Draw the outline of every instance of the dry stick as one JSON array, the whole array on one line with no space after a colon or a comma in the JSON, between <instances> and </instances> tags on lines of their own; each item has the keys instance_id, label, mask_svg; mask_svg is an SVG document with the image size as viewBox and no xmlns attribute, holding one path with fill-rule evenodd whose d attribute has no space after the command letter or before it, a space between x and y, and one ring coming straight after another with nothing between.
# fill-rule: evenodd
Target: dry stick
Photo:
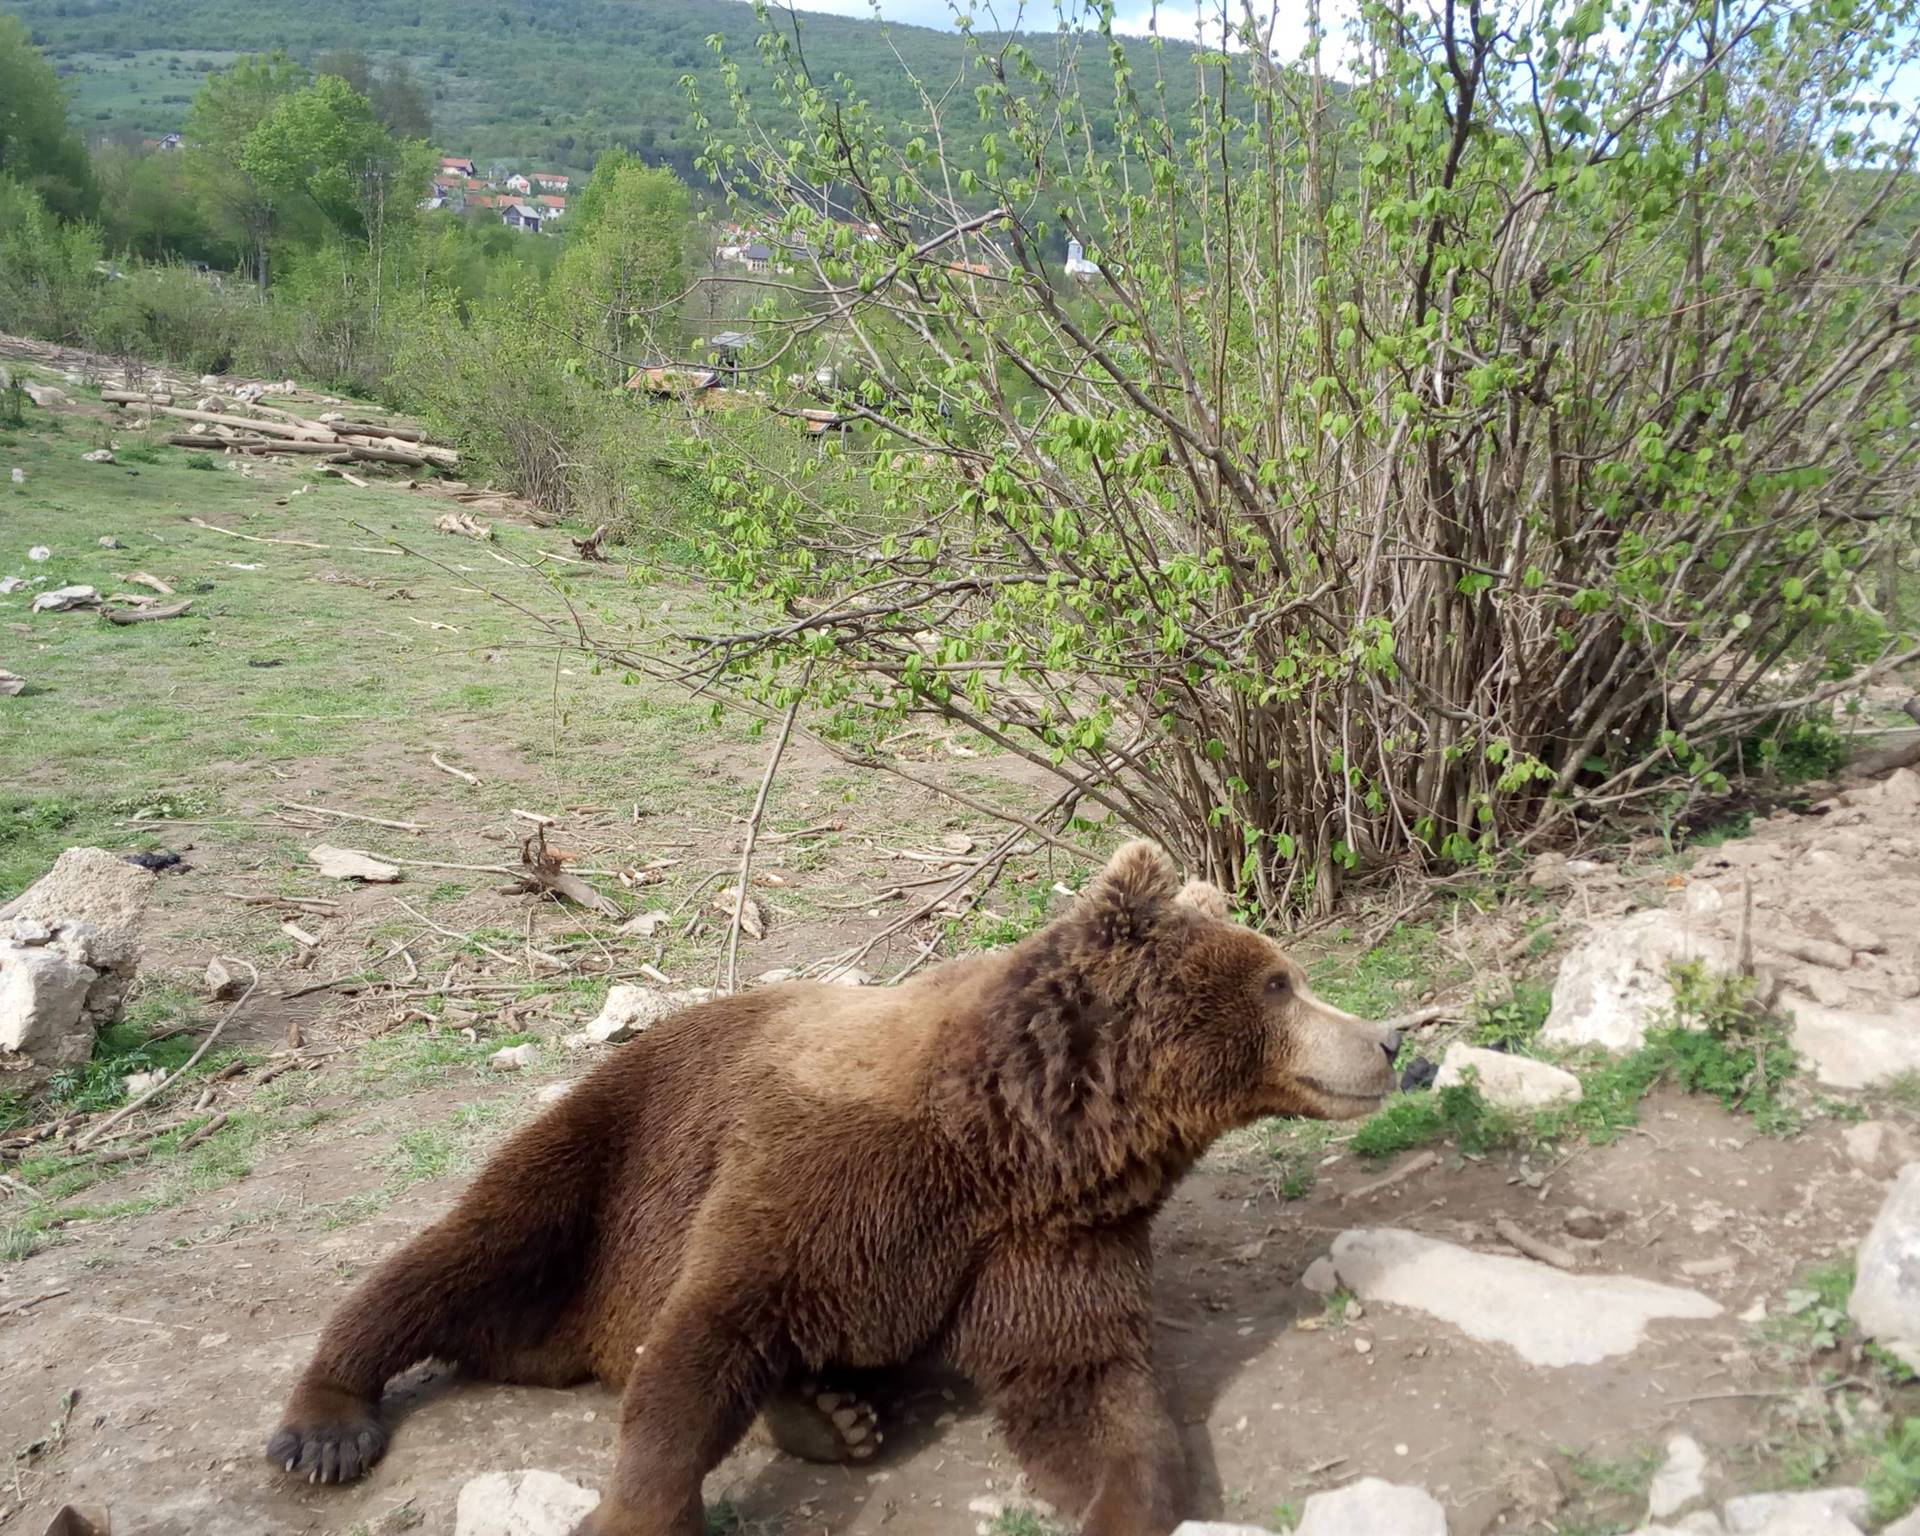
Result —
<instances>
[{"instance_id":1,"label":"dry stick","mask_svg":"<svg viewBox=\"0 0 1920 1536\"><path fill-rule=\"evenodd\" d=\"M413 908L403 899L396 896L393 900L419 921L440 934L463 943L471 943L487 954L509 965L519 966L523 961L492 947L472 936L443 926ZM529 946L528 953L561 970L571 969L570 963L544 950Z\"/></svg>"},{"instance_id":2,"label":"dry stick","mask_svg":"<svg viewBox=\"0 0 1920 1536\"><path fill-rule=\"evenodd\" d=\"M125 626L151 621L171 619L185 615L192 608L192 599L187 599L172 605L147 609L118 609L109 607L102 610L104 617L114 625Z\"/></svg>"},{"instance_id":3,"label":"dry stick","mask_svg":"<svg viewBox=\"0 0 1920 1536\"><path fill-rule=\"evenodd\" d=\"M1527 1233L1508 1217L1500 1216L1494 1220L1494 1230L1501 1239L1526 1256L1564 1270L1574 1270L1578 1261L1567 1250L1534 1237Z\"/></svg>"},{"instance_id":4,"label":"dry stick","mask_svg":"<svg viewBox=\"0 0 1920 1536\"><path fill-rule=\"evenodd\" d=\"M747 825L730 923L724 963L717 978L717 986L723 993L732 993L737 981L737 953L744 914L747 907L751 862L768 795L792 731L794 721L810 680L812 668L810 664L786 712L778 737L770 754Z\"/></svg>"},{"instance_id":5,"label":"dry stick","mask_svg":"<svg viewBox=\"0 0 1920 1536\"><path fill-rule=\"evenodd\" d=\"M203 529L250 542L277 545L286 545L324 551L329 550L331 546L307 540L276 538L250 535L213 524L195 516L187 519L188 523Z\"/></svg>"},{"instance_id":6,"label":"dry stick","mask_svg":"<svg viewBox=\"0 0 1920 1536\"><path fill-rule=\"evenodd\" d=\"M438 754L429 754L432 765L438 769L471 785L479 785L481 781L477 775L454 766L444 761Z\"/></svg>"},{"instance_id":7,"label":"dry stick","mask_svg":"<svg viewBox=\"0 0 1920 1536\"><path fill-rule=\"evenodd\" d=\"M316 814L404 831L419 833L428 830L423 824L373 817L311 803L282 801L284 807Z\"/></svg>"},{"instance_id":8,"label":"dry stick","mask_svg":"<svg viewBox=\"0 0 1920 1536\"><path fill-rule=\"evenodd\" d=\"M184 1078L205 1055L231 1021L257 990L261 979L258 970L249 960L220 957L224 962L245 967L251 974L250 983L182 1066L134 1100L75 1140L74 1151L85 1151L100 1141L108 1130Z\"/></svg>"},{"instance_id":9,"label":"dry stick","mask_svg":"<svg viewBox=\"0 0 1920 1536\"><path fill-rule=\"evenodd\" d=\"M67 1287L46 1292L10 1305L0 1311L0 1319L23 1313L45 1302L70 1294L72 1287Z\"/></svg>"}]
</instances>

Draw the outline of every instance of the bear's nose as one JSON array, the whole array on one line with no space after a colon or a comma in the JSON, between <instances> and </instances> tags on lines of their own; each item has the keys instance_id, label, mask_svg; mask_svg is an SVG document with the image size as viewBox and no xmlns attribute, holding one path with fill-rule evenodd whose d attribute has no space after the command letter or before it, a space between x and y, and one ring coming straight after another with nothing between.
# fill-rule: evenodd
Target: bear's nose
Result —
<instances>
[{"instance_id":1,"label":"bear's nose","mask_svg":"<svg viewBox=\"0 0 1920 1536\"><path fill-rule=\"evenodd\" d=\"M1387 1057L1390 1062L1396 1060L1402 1044L1403 1037L1401 1031L1393 1030L1386 1033L1382 1040L1382 1047Z\"/></svg>"}]
</instances>

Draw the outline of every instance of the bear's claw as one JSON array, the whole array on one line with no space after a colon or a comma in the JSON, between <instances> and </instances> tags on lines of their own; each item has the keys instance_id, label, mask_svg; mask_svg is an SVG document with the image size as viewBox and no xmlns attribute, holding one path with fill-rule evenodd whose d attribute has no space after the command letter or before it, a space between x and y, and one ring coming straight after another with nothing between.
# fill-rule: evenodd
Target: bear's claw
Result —
<instances>
[{"instance_id":1,"label":"bear's claw","mask_svg":"<svg viewBox=\"0 0 1920 1536\"><path fill-rule=\"evenodd\" d=\"M870 1403L846 1391L824 1391L809 1383L798 1390L786 1392L763 1406L762 1419L775 1444L788 1454L815 1463L840 1464L870 1460L875 1454L883 1438L877 1427L877 1414Z\"/></svg>"},{"instance_id":2,"label":"bear's claw","mask_svg":"<svg viewBox=\"0 0 1920 1536\"><path fill-rule=\"evenodd\" d=\"M310 1483L343 1483L362 1477L385 1453L388 1438L385 1429L370 1412L358 1415L282 1425L269 1442L266 1455L290 1475L303 1476Z\"/></svg>"}]
</instances>

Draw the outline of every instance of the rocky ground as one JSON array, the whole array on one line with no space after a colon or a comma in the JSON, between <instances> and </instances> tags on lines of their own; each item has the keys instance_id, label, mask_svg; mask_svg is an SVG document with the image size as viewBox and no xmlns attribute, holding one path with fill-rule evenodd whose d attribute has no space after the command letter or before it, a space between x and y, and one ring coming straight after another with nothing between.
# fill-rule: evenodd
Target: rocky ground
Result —
<instances>
[{"instance_id":1,"label":"rocky ground","mask_svg":"<svg viewBox=\"0 0 1920 1536\"><path fill-rule=\"evenodd\" d=\"M734 865L765 746L700 733L687 716L537 658L527 674L475 602L350 545L359 520L418 530L443 510L428 493L302 487L297 466L190 475L120 449L121 467L79 463L94 427L19 447L51 568L0 558L29 585L112 528L156 571L206 575L206 632L157 624L111 635L87 615L27 611L33 585L0 599L32 724L0 743L28 796L0 857L59 850L34 820L89 767L114 793L67 811L107 853L72 861L112 892L32 896L0 917L0 1051L59 1016L91 1035L124 988L141 1029L182 1030L155 1059L176 1070L224 1009L204 995L211 956L248 956L265 974L202 1069L115 1127L126 1084L88 1079L68 1121L28 1146L0 1145L0 1530L40 1533L68 1505L124 1536L563 1531L612 1464L616 1403L604 1390L498 1389L423 1369L399 1393L393 1451L365 1483L331 1490L286 1483L259 1455L289 1380L352 1279L452 1202L474 1160L557 1089L657 1016L659 991L707 984L726 928L711 899ZM1409 1092L1362 1126L1260 1126L1222 1144L1168 1206L1158 1236L1160 1353L1208 1519L1315 1536L1580 1536L1682 1529L1698 1536L1913 1536L1920 1474L1920 777L1908 771L1781 797L1737 837L1569 850L1436 911L1316 936L1301 952L1337 1001L1377 1013L1428 1004L1439 1019L1408 1051ZM719 1529L1038 1536L1049 1522L963 1383L911 1371L870 1384L887 1436L874 1462L829 1470L747 1443L709 1481ZM991 832L802 754L769 822L764 938L745 943L748 977L860 950ZM859 961L882 978L929 943L999 942L1045 914L1072 870L1019 860L985 912L910 925ZM623 905L617 923L497 891L532 805ZM399 885L329 880L311 858L321 844L400 862ZM108 876L107 865L168 838L189 870ZM196 514L280 543L265 549L180 525ZM128 745L163 737L177 755L160 770ZM138 466L123 502L90 488ZM484 782L468 785L429 763L429 747ZM154 497L192 494L144 527ZM235 697L256 711L219 735ZM948 770L990 772L931 745ZM630 932L629 911L672 915Z\"/></svg>"}]
</instances>

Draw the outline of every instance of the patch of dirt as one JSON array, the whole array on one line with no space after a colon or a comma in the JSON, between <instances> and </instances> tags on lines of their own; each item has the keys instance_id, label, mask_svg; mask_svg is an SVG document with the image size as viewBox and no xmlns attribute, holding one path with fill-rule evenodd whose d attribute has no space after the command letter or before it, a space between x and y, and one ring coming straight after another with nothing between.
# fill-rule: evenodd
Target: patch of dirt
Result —
<instances>
[{"instance_id":1,"label":"patch of dirt","mask_svg":"<svg viewBox=\"0 0 1920 1536\"><path fill-rule=\"evenodd\" d=\"M1884 1192L1845 1162L1832 1121L1790 1141L1757 1139L1749 1123L1693 1098L1651 1101L1641 1134L1578 1154L1536 1193L1510 1158L1431 1167L1378 1195L1342 1203L1378 1172L1342 1155L1307 1198L1286 1203L1257 1159L1216 1156L1182 1188L1159 1224L1161 1350L1206 1510L1261 1523L1310 1492L1368 1474L1425 1484L1449 1507L1455 1536L1540 1529L1569 1490L1564 1449L1628 1456L1689 1430L1719 1463L1756 1477L1779 1369L1757 1327L1738 1318L1756 1300L1772 1307L1807 1266L1852 1250ZM458 1486L481 1471L539 1466L594 1486L613 1464L618 1403L601 1388L554 1392L459 1382L426 1370L409 1382L391 1455L365 1483L341 1490L289 1486L259 1455L286 1388L352 1277L449 1205L462 1180L447 1176L416 1187L364 1222L329 1232L314 1216L365 1191L380 1140L449 1111L468 1094L440 1088L349 1117L228 1189L151 1217L68 1231L69 1243L7 1270L0 1310L41 1293L62 1292L0 1322L0 1446L24 1447L60 1417L64 1394L79 1394L61 1440L22 1468L22 1530L70 1500L111 1508L117 1533L273 1536L345 1530L410 1502L431 1531L448 1531ZM1659 1324L1641 1350L1598 1366L1540 1370L1407 1311L1375 1305L1348 1322L1297 1283L1306 1266L1347 1226L1391 1225L1496 1250L1497 1216L1558 1240L1557 1216L1575 1204L1620 1214L1620 1225L1589 1252L1587 1266L1699 1287L1725 1307L1711 1323ZM823 1470L749 1443L711 1477L709 1498L729 1500L749 1525L777 1531L949 1532L975 1522L970 1501L1017 1490L1018 1471L962 1386L906 1372L878 1391L888 1443L872 1465Z\"/></svg>"}]
</instances>

